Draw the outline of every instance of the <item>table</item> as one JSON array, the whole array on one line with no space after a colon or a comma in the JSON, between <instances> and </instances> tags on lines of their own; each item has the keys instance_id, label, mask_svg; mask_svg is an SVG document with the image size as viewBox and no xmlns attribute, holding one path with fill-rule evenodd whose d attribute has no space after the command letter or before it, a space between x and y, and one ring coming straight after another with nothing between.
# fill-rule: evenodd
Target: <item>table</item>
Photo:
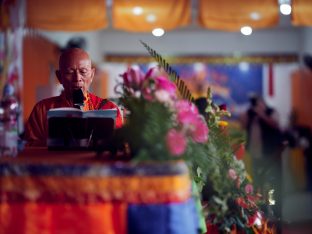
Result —
<instances>
[{"instance_id":1,"label":"table","mask_svg":"<svg viewBox=\"0 0 312 234\"><path fill-rule=\"evenodd\" d=\"M198 224L198 219L191 193L191 184L187 168L183 161L168 163L146 163L134 164L130 162L109 160L105 158L96 156L95 152L71 151L49 151L45 148L27 148L15 158L0 158L0 234L4 233L59 234L81 233L138 234L144 233L153 234L192 234L197 232Z\"/></svg>"}]
</instances>

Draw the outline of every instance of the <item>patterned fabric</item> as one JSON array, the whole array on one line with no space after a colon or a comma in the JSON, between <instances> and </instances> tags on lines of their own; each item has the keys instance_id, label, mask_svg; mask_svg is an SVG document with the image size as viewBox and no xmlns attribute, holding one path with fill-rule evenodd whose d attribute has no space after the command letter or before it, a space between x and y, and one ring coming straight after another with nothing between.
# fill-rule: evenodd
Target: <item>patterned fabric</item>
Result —
<instances>
[{"instance_id":1,"label":"patterned fabric","mask_svg":"<svg viewBox=\"0 0 312 234\"><path fill-rule=\"evenodd\" d=\"M48 125L47 114L48 110L54 108L67 107L71 107L73 106L68 99L67 100L63 92L61 95L45 99L37 103L33 109L27 122L25 126L25 136L24 138L27 142L28 146L46 146L48 135ZM107 100L103 106L102 104L105 99L99 97L89 92L84 102L84 111L90 110L105 109L117 109L116 127L118 128L122 126L122 122L123 122L121 113L117 105L112 102Z\"/></svg>"},{"instance_id":2,"label":"patterned fabric","mask_svg":"<svg viewBox=\"0 0 312 234\"><path fill-rule=\"evenodd\" d=\"M78 164L37 162L21 161L17 158L12 161L0 160L0 233L29 233L36 234L69 233L82 234L86 233L135 234L147 233L184 234L196 234L198 227L198 219L194 202L191 196L191 184L187 168L184 162L148 164L142 165L134 165L130 163L92 163Z\"/></svg>"},{"instance_id":3,"label":"patterned fabric","mask_svg":"<svg viewBox=\"0 0 312 234\"><path fill-rule=\"evenodd\" d=\"M38 202L36 201L59 203L65 202L76 203L91 201L94 203L120 200L132 203L153 203L176 202L184 201L190 197L190 183L188 174L184 164L168 165L146 165L138 168L129 164L111 165L91 165L93 166L79 165L72 166L66 165L35 165L29 164L19 165L5 164L5 163L0 166L0 180L3 191L0 198L10 202Z\"/></svg>"}]
</instances>

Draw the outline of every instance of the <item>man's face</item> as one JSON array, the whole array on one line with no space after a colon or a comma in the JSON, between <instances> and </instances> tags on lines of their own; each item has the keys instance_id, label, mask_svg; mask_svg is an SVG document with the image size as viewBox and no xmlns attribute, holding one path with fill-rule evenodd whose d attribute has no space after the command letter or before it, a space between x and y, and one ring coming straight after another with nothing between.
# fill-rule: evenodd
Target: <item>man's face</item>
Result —
<instances>
[{"instance_id":1,"label":"man's face","mask_svg":"<svg viewBox=\"0 0 312 234\"><path fill-rule=\"evenodd\" d=\"M85 95L88 90L92 82L94 75L94 68L92 68L90 59L87 54L82 51L74 51L68 54L60 63L60 69L57 73L58 78L60 82L63 86L66 93L71 95L74 89L82 89Z\"/></svg>"}]
</instances>

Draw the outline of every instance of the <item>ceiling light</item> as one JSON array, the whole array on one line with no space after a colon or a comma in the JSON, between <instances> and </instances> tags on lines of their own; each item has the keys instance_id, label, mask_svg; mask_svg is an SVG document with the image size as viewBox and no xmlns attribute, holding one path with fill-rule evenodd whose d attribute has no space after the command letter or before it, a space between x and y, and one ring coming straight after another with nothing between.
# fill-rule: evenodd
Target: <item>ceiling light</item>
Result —
<instances>
[{"instance_id":1,"label":"ceiling light","mask_svg":"<svg viewBox=\"0 0 312 234\"><path fill-rule=\"evenodd\" d=\"M135 6L137 7L133 7L132 11L134 15L141 15L143 12L143 8L139 6Z\"/></svg>"},{"instance_id":2,"label":"ceiling light","mask_svg":"<svg viewBox=\"0 0 312 234\"><path fill-rule=\"evenodd\" d=\"M156 16L153 14L148 14L146 17L146 21L152 23L156 21Z\"/></svg>"},{"instance_id":3,"label":"ceiling light","mask_svg":"<svg viewBox=\"0 0 312 234\"><path fill-rule=\"evenodd\" d=\"M165 32L164 29L160 28L155 28L152 32L153 35L157 37L159 37L163 36Z\"/></svg>"},{"instance_id":4,"label":"ceiling light","mask_svg":"<svg viewBox=\"0 0 312 234\"><path fill-rule=\"evenodd\" d=\"M256 21L260 19L261 19L261 15L257 12L251 12L253 13L249 13L251 14L249 15L251 19Z\"/></svg>"},{"instance_id":5,"label":"ceiling light","mask_svg":"<svg viewBox=\"0 0 312 234\"><path fill-rule=\"evenodd\" d=\"M240 30L243 35L247 35L247 36L252 34L252 28L249 26L245 26L240 29L242 30Z\"/></svg>"},{"instance_id":6,"label":"ceiling light","mask_svg":"<svg viewBox=\"0 0 312 234\"><path fill-rule=\"evenodd\" d=\"M290 4L281 4L280 6L280 10L281 14L286 15L290 15L292 10L292 9Z\"/></svg>"}]
</instances>

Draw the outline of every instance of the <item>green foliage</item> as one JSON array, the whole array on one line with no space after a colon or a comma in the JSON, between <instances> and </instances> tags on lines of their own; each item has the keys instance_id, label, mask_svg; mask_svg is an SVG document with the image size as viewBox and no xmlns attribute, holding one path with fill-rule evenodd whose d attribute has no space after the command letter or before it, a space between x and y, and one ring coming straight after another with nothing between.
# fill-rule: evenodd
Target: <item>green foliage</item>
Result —
<instances>
[{"instance_id":1,"label":"green foliage","mask_svg":"<svg viewBox=\"0 0 312 234\"><path fill-rule=\"evenodd\" d=\"M169 109L162 104L158 102L147 102L143 99L131 98L127 98L122 101L127 108L130 113L129 117L125 126L121 130L117 131L117 134L122 135L131 146L132 155L136 155L136 160L168 160L170 156L164 146L165 144L165 136L169 128L172 127L172 122L167 120L169 120L172 118L172 114Z\"/></svg>"}]
</instances>

